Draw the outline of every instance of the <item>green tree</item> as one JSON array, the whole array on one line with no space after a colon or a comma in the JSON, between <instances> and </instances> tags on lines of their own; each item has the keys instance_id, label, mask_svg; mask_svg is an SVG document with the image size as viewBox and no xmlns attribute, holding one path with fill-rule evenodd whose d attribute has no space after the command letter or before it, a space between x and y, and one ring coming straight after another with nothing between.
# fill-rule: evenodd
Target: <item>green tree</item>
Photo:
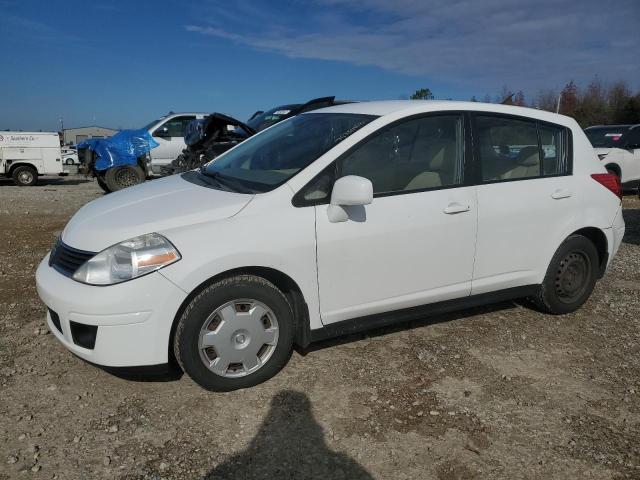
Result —
<instances>
[{"instance_id":1,"label":"green tree","mask_svg":"<svg viewBox=\"0 0 640 480\"><path fill-rule=\"evenodd\" d=\"M433 94L429 88L423 88L416 90L416 92L410 96L410 99L430 100L434 99L434 98Z\"/></svg>"}]
</instances>

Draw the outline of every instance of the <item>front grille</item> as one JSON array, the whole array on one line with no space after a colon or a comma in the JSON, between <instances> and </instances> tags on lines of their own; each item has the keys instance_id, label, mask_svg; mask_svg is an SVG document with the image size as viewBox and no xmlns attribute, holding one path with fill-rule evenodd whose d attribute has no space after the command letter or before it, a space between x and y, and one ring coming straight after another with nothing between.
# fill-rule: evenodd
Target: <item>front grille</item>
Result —
<instances>
[{"instance_id":1,"label":"front grille","mask_svg":"<svg viewBox=\"0 0 640 480\"><path fill-rule=\"evenodd\" d=\"M61 239L58 239L55 244L51 252L49 260L49 265L56 270L66 276L71 277L84 263L95 255L95 253L76 249L64 244Z\"/></svg>"},{"instance_id":2,"label":"front grille","mask_svg":"<svg viewBox=\"0 0 640 480\"><path fill-rule=\"evenodd\" d=\"M62 334L62 330L59 315L54 311L50 309L49 308L49 312L51 320L56 329Z\"/></svg>"}]
</instances>

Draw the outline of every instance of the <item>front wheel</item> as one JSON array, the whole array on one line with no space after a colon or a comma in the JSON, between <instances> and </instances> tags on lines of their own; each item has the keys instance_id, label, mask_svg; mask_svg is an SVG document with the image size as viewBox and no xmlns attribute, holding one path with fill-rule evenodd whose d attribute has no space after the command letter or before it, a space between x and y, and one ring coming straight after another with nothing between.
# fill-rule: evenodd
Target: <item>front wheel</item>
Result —
<instances>
[{"instance_id":1,"label":"front wheel","mask_svg":"<svg viewBox=\"0 0 640 480\"><path fill-rule=\"evenodd\" d=\"M593 291L598 276L599 257L595 245L587 238L580 235L572 235L559 247L551 261L539 293L537 297L533 299L536 305L545 312L555 314L563 314L573 312L585 303Z\"/></svg>"},{"instance_id":2,"label":"front wheel","mask_svg":"<svg viewBox=\"0 0 640 480\"><path fill-rule=\"evenodd\" d=\"M249 275L237 275L217 282L206 288L190 302L180 319L176 329L173 345L175 356L183 370L196 382L205 389L213 391L228 391L250 387L263 382L272 377L282 369L291 355L294 329L292 309L281 291L271 283L260 277Z\"/></svg>"},{"instance_id":3,"label":"front wheel","mask_svg":"<svg viewBox=\"0 0 640 480\"><path fill-rule=\"evenodd\" d=\"M123 166L114 167L107 170L104 175L104 181L109 190L113 192L145 182L146 176L144 170L138 165L125 165Z\"/></svg>"}]
</instances>

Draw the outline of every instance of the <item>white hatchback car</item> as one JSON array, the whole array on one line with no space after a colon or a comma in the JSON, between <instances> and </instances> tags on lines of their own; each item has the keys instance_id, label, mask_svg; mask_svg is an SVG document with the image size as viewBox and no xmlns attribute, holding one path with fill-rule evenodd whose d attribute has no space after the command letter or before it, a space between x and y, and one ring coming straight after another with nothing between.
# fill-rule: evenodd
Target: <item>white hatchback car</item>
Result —
<instances>
[{"instance_id":1,"label":"white hatchback car","mask_svg":"<svg viewBox=\"0 0 640 480\"><path fill-rule=\"evenodd\" d=\"M345 104L303 114L275 125L231 149L201 169L135 186L89 203L76 213L37 270L38 293L48 308L47 319L52 332L73 353L93 363L111 367L158 365L175 360L203 388L221 391L253 386L275 375L286 363L295 344L303 347L316 340L426 315L500 300L530 297L542 311L558 314L574 311L587 300L621 243L624 231L618 178L602 166L581 128L570 118L538 110L491 104L430 101L394 101Z\"/></svg>"}]
</instances>

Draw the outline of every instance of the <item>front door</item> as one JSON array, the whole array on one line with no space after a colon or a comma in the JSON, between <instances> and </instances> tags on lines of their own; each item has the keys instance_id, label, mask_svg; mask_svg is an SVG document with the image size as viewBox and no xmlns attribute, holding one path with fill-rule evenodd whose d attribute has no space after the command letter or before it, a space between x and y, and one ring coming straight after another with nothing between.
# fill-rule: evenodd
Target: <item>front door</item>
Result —
<instances>
[{"instance_id":1,"label":"front door","mask_svg":"<svg viewBox=\"0 0 640 480\"><path fill-rule=\"evenodd\" d=\"M153 132L153 137L160 145L151 150L152 166L153 173L161 173L162 167L168 165L179 156L186 147L184 140L184 134L187 124L196 118L195 116L185 116L187 115L172 118L166 121Z\"/></svg>"},{"instance_id":2,"label":"front door","mask_svg":"<svg viewBox=\"0 0 640 480\"><path fill-rule=\"evenodd\" d=\"M477 215L475 186L465 186L465 128L462 114L448 113L409 119L380 129L334 163L332 174L337 178L346 175L357 175L370 179L374 188L374 203L363 207L349 207L350 218L345 222L333 223L328 218L326 205L316 205L317 262L321 317L324 324L470 295L476 235Z\"/></svg>"}]
</instances>

